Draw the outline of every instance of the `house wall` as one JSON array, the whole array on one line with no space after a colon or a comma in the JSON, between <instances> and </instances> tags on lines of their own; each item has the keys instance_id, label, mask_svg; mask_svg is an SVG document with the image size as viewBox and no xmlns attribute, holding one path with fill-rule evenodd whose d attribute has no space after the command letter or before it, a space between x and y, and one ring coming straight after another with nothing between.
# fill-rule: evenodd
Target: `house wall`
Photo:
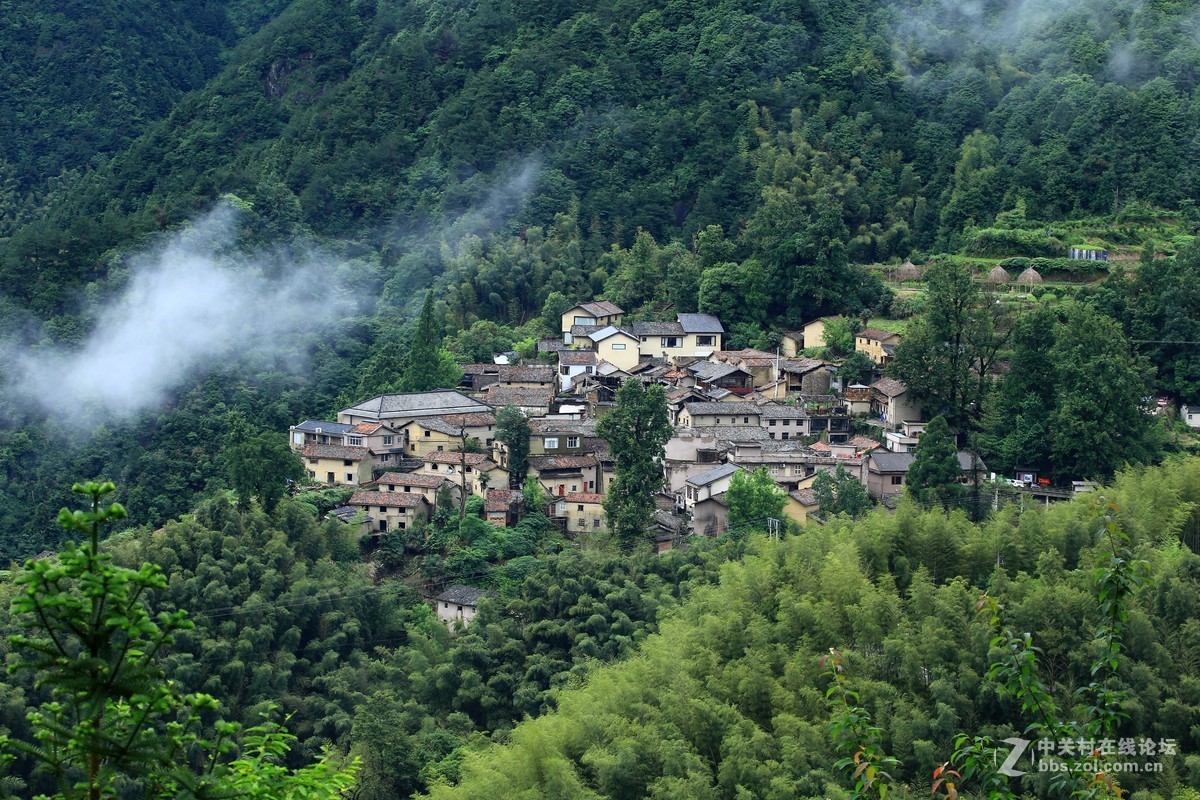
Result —
<instances>
[{"instance_id":1,"label":"house wall","mask_svg":"<svg viewBox=\"0 0 1200 800\"><path fill-rule=\"evenodd\" d=\"M700 414L694 415L686 408L679 413L678 424L687 427L708 427L716 425L748 425L756 427L760 426L760 416L756 413L733 413L733 409L727 414L720 415L714 414ZM740 401L743 399L736 397L734 401Z\"/></svg>"},{"instance_id":2,"label":"house wall","mask_svg":"<svg viewBox=\"0 0 1200 800\"><path fill-rule=\"evenodd\" d=\"M368 526L370 533L375 534L387 531L402 530L412 527L417 519L427 519L429 515L428 507L419 505L413 508L404 508L388 506L365 505L359 506L372 518L372 522L363 524ZM385 522L387 527L381 527L380 522Z\"/></svg>"},{"instance_id":3,"label":"house wall","mask_svg":"<svg viewBox=\"0 0 1200 800\"><path fill-rule=\"evenodd\" d=\"M615 334L594 345L599 359L607 361L622 370L627 371L637 365L640 357L639 342L635 337L627 336L620 334ZM624 348L620 349L623 344Z\"/></svg>"},{"instance_id":4,"label":"house wall","mask_svg":"<svg viewBox=\"0 0 1200 800\"><path fill-rule=\"evenodd\" d=\"M430 453L440 451L448 451L462 448L462 438L421 427L419 423L414 422L406 426L404 430L408 433L408 440L405 450L405 455L410 458L423 458Z\"/></svg>"},{"instance_id":5,"label":"house wall","mask_svg":"<svg viewBox=\"0 0 1200 800\"><path fill-rule=\"evenodd\" d=\"M723 504L711 500L699 503L693 511L692 526L694 533L702 535L718 535L726 530L728 526L728 509Z\"/></svg>"},{"instance_id":6,"label":"house wall","mask_svg":"<svg viewBox=\"0 0 1200 800\"><path fill-rule=\"evenodd\" d=\"M903 474L896 475L876 472L869 470L865 473L865 483L868 494L875 500L881 500L885 497L902 493L906 487L906 480ZM893 483L893 478L899 478L899 483Z\"/></svg>"},{"instance_id":7,"label":"house wall","mask_svg":"<svg viewBox=\"0 0 1200 800\"><path fill-rule=\"evenodd\" d=\"M868 356L876 364L883 364L888 358L886 353L883 348L884 341L859 336L861 337L856 337L856 351L861 352ZM890 338L885 341L892 342L894 338Z\"/></svg>"},{"instance_id":8,"label":"house wall","mask_svg":"<svg viewBox=\"0 0 1200 800\"><path fill-rule=\"evenodd\" d=\"M684 498L685 508L692 511L696 505L714 496L727 492L732 480L732 474L702 487L696 487L685 483L684 490Z\"/></svg>"},{"instance_id":9,"label":"house wall","mask_svg":"<svg viewBox=\"0 0 1200 800\"><path fill-rule=\"evenodd\" d=\"M317 458L302 458L311 479L321 483L344 486L357 486L370 481L372 477L372 465L369 459L352 460L348 466L343 459ZM328 477L331 472L335 479L330 481Z\"/></svg>"},{"instance_id":10,"label":"house wall","mask_svg":"<svg viewBox=\"0 0 1200 800\"><path fill-rule=\"evenodd\" d=\"M591 503L576 503L559 500L556 505L557 515L567 520L567 533L573 533L607 530L607 524L602 505Z\"/></svg>"},{"instance_id":11,"label":"house wall","mask_svg":"<svg viewBox=\"0 0 1200 800\"><path fill-rule=\"evenodd\" d=\"M595 318L582 308L577 306L563 313L561 317L561 333L569 334L571 327L577 324L584 325L594 325L605 326L610 325L619 326L623 315L619 314L603 315Z\"/></svg>"},{"instance_id":12,"label":"house wall","mask_svg":"<svg viewBox=\"0 0 1200 800\"><path fill-rule=\"evenodd\" d=\"M828 346L824 338L824 332L825 320L816 320L804 326L803 331L805 348L822 348Z\"/></svg>"},{"instance_id":13,"label":"house wall","mask_svg":"<svg viewBox=\"0 0 1200 800\"><path fill-rule=\"evenodd\" d=\"M806 524L809 515L819 510L819 506L815 505L811 506L807 506L801 503L789 495L785 502L783 510L784 515L801 525Z\"/></svg>"},{"instance_id":14,"label":"house wall","mask_svg":"<svg viewBox=\"0 0 1200 800\"><path fill-rule=\"evenodd\" d=\"M459 621L465 627L477 616L477 607L473 605L461 605L453 604L442 601L435 601L438 619L448 626L452 626L455 621Z\"/></svg>"}]
</instances>

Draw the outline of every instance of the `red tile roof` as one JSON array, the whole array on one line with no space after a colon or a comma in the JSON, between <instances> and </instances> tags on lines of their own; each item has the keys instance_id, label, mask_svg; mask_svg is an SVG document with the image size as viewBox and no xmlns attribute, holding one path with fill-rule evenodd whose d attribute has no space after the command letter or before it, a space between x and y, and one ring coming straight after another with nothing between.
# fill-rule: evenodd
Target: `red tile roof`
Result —
<instances>
[{"instance_id":1,"label":"red tile roof","mask_svg":"<svg viewBox=\"0 0 1200 800\"><path fill-rule=\"evenodd\" d=\"M561 495L557 498L559 502L564 502L582 504L601 504L604 499L604 495L591 493L574 492Z\"/></svg>"},{"instance_id":2,"label":"red tile roof","mask_svg":"<svg viewBox=\"0 0 1200 800\"><path fill-rule=\"evenodd\" d=\"M427 454L423 460L427 463L458 465L465 464L472 467L479 467L486 462L491 463L489 453L463 453L459 451L435 451Z\"/></svg>"},{"instance_id":3,"label":"red tile roof","mask_svg":"<svg viewBox=\"0 0 1200 800\"><path fill-rule=\"evenodd\" d=\"M392 507L401 508L415 508L423 503L429 504L423 495L399 492L387 492L360 490L355 492L349 501L347 505Z\"/></svg>"},{"instance_id":4,"label":"red tile roof","mask_svg":"<svg viewBox=\"0 0 1200 800\"><path fill-rule=\"evenodd\" d=\"M485 505L485 512L494 513L504 512L523 502L523 494L520 490L488 489L486 494Z\"/></svg>"}]
</instances>

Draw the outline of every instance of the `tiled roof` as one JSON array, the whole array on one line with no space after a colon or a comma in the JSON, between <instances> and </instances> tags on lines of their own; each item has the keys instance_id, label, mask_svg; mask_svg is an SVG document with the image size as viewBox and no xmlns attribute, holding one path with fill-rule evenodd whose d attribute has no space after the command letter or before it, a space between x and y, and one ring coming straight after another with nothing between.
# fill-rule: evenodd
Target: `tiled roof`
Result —
<instances>
[{"instance_id":1,"label":"tiled roof","mask_svg":"<svg viewBox=\"0 0 1200 800\"><path fill-rule=\"evenodd\" d=\"M722 361L738 361L749 358L763 358L772 361L775 359L775 354L765 351L750 348L746 348L741 350L730 350L718 351L712 355Z\"/></svg>"},{"instance_id":2,"label":"tiled roof","mask_svg":"<svg viewBox=\"0 0 1200 800\"><path fill-rule=\"evenodd\" d=\"M597 356L594 350L561 350L558 354L558 360L560 365L567 366L594 366L597 362Z\"/></svg>"},{"instance_id":3,"label":"tiled roof","mask_svg":"<svg viewBox=\"0 0 1200 800\"><path fill-rule=\"evenodd\" d=\"M569 345L566 344L559 339L542 339L537 342L537 352L561 352L569 349Z\"/></svg>"},{"instance_id":4,"label":"tiled roof","mask_svg":"<svg viewBox=\"0 0 1200 800\"><path fill-rule=\"evenodd\" d=\"M793 406L771 403L759 407L760 416L765 420L776 419L803 419L809 416L807 410L802 406Z\"/></svg>"},{"instance_id":5,"label":"tiled roof","mask_svg":"<svg viewBox=\"0 0 1200 800\"><path fill-rule=\"evenodd\" d=\"M488 469L497 466L491 461L488 453L464 453L460 451L436 451L426 454L423 458L423 462L435 464L443 464L459 466L463 465ZM485 463L492 465L484 468Z\"/></svg>"},{"instance_id":6,"label":"tiled roof","mask_svg":"<svg viewBox=\"0 0 1200 800\"><path fill-rule=\"evenodd\" d=\"M729 477L741 470L741 468L735 464L726 463L691 477L686 482L695 486L706 486L724 478Z\"/></svg>"},{"instance_id":7,"label":"tiled roof","mask_svg":"<svg viewBox=\"0 0 1200 800\"><path fill-rule=\"evenodd\" d=\"M813 506L817 505L817 500L815 492L810 488L791 491L788 495L804 506Z\"/></svg>"},{"instance_id":8,"label":"tiled roof","mask_svg":"<svg viewBox=\"0 0 1200 800\"><path fill-rule=\"evenodd\" d=\"M961 470L965 472L971 472L973 461L975 469L986 473L987 468L982 459L968 452L958 450L957 455Z\"/></svg>"},{"instance_id":9,"label":"tiled roof","mask_svg":"<svg viewBox=\"0 0 1200 800\"><path fill-rule=\"evenodd\" d=\"M462 414L453 414L445 415L439 418L446 423L457 428L462 427L483 427L496 424L496 418L493 412L489 411L487 412L478 412Z\"/></svg>"},{"instance_id":10,"label":"tiled roof","mask_svg":"<svg viewBox=\"0 0 1200 800\"><path fill-rule=\"evenodd\" d=\"M759 416L760 408L755 404L744 402L730 401L732 402L702 402L686 403L685 407L691 415L747 416L752 415Z\"/></svg>"},{"instance_id":11,"label":"tiled roof","mask_svg":"<svg viewBox=\"0 0 1200 800\"><path fill-rule=\"evenodd\" d=\"M893 378L884 377L870 386L872 388L890 398L899 396L907 391L907 386L902 382Z\"/></svg>"},{"instance_id":12,"label":"tiled roof","mask_svg":"<svg viewBox=\"0 0 1200 800\"><path fill-rule=\"evenodd\" d=\"M485 405L453 390L436 390L427 392L378 395L354 406L343 409L342 413L355 416L365 416L381 419L396 417L408 417L441 415L453 413L464 413L489 410Z\"/></svg>"},{"instance_id":13,"label":"tiled roof","mask_svg":"<svg viewBox=\"0 0 1200 800\"><path fill-rule=\"evenodd\" d=\"M605 328L607 326L591 325L572 325L569 331L573 338L582 336L587 337L596 332Z\"/></svg>"},{"instance_id":14,"label":"tiled roof","mask_svg":"<svg viewBox=\"0 0 1200 800\"><path fill-rule=\"evenodd\" d=\"M574 434L590 436L594 435L596 422L592 420L555 419L541 417L543 418L533 418L528 421L532 432L538 434Z\"/></svg>"},{"instance_id":15,"label":"tiled roof","mask_svg":"<svg viewBox=\"0 0 1200 800\"><path fill-rule=\"evenodd\" d=\"M558 501L563 502L583 504L602 504L605 495L593 493L571 492L557 497Z\"/></svg>"},{"instance_id":16,"label":"tiled roof","mask_svg":"<svg viewBox=\"0 0 1200 800\"><path fill-rule=\"evenodd\" d=\"M664 322L643 321L630 323L626 325L635 336L682 336L685 332L683 327L677 322Z\"/></svg>"},{"instance_id":17,"label":"tiled roof","mask_svg":"<svg viewBox=\"0 0 1200 800\"><path fill-rule=\"evenodd\" d=\"M476 606L481 599L492 595L485 590L460 584L452 586L437 596L436 601L459 605L465 605Z\"/></svg>"},{"instance_id":18,"label":"tiled roof","mask_svg":"<svg viewBox=\"0 0 1200 800\"><path fill-rule=\"evenodd\" d=\"M353 426L347 433L358 435L369 435L374 433L384 427L380 422L368 422L364 421Z\"/></svg>"},{"instance_id":19,"label":"tiled roof","mask_svg":"<svg viewBox=\"0 0 1200 800\"><path fill-rule=\"evenodd\" d=\"M700 380L711 381L727 376L736 372L746 372L738 366L730 363L717 363L702 361L691 365L689 368Z\"/></svg>"},{"instance_id":20,"label":"tiled roof","mask_svg":"<svg viewBox=\"0 0 1200 800\"><path fill-rule=\"evenodd\" d=\"M412 421L409 425L414 425L423 429L440 432L447 435L456 437L461 436L462 432L461 428L446 422L443 417L428 417Z\"/></svg>"},{"instance_id":21,"label":"tiled roof","mask_svg":"<svg viewBox=\"0 0 1200 800\"><path fill-rule=\"evenodd\" d=\"M308 433L319 433L339 436L348 432L353 427L349 424L336 422L317 420L306 420L298 425L294 426L295 430L302 431Z\"/></svg>"},{"instance_id":22,"label":"tiled roof","mask_svg":"<svg viewBox=\"0 0 1200 800\"><path fill-rule=\"evenodd\" d=\"M861 435L857 435L849 440L848 444L853 445L858 451L874 449L881 446L880 442Z\"/></svg>"},{"instance_id":23,"label":"tiled roof","mask_svg":"<svg viewBox=\"0 0 1200 800\"><path fill-rule=\"evenodd\" d=\"M495 489L488 489L486 493L485 506L485 512L504 512L523 502L523 493L519 490Z\"/></svg>"},{"instance_id":24,"label":"tiled roof","mask_svg":"<svg viewBox=\"0 0 1200 800\"><path fill-rule=\"evenodd\" d=\"M521 407L549 407L553 401L555 394L552 389L525 389L492 385L485 394L486 402L496 408L511 405Z\"/></svg>"},{"instance_id":25,"label":"tiled roof","mask_svg":"<svg viewBox=\"0 0 1200 800\"><path fill-rule=\"evenodd\" d=\"M580 304L578 307L597 317L624 314L623 310L611 302L604 300L597 300Z\"/></svg>"},{"instance_id":26,"label":"tiled roof","mask_svg":"<svg viewBox=\"0 0 1200 800\"><path fill-rule=\"evenodd\" d=\"M306 458L316 458L350 460L361 460L369 456L369 451L366 447L319 444L310 444L303 449L301 455Z\"/></svg>"},{"instance_id":27,"label":"tiled roof","mask_svg":"<svg viewBox=\"0 0 1200 800\"><path fill-rule=\"evenodd\" d=\"M562 456L538 456L528 458L528 464L536 471L553 471L571 469L581 469L587 467L594 467L598 465L598 460L595 455L586 455Z\"/></svg>"},{"instance_id":28,"label":"tiled roof","mask_svg":"<svg viewBox=\"0 0 1200 800\"><path fill-rule=\"evenodd\" d=\"M912 453L896 453L888 451L878 451L870 454L870 464L877 472L906 473L916 456Z\"/></svg>"},{"instance_id":29,"label":"tiled roof","mask_svg":"<svg viewBox=\"0 0 1200 800\"><path fill-rule=\"evenodd\" d=\"M474 364L463 364L458 366L465 375L473 375L496 374L499 368L495 363L478 363Z\"/></svg>"},{"instance_id":30,"label":"tiled roof","mask_svg":"<svg viewBox=\"0 0 1200 800\"><path fill-rule=\"evenodd\" d=\"M529 365L525 366L505 365L499 367L498 377L501 382L531 382L551 384L555 379L555 369L548 365Z\"/></svg>"},{"instance_id":31,"label":"tiled roof","mask_svg":"<svg viewBox=\"0 0 1200 800\"><path fill-rule=\"evenodd\" d=\"M694 334L724 333L725 329L718 318L712 315L693 313L681 313L676 316L685 333Z\"/></svg>"},{"instance_id":32,"label":"tiled roof","mask_svg":"<svg viewBox=\"0 0 1200 800\"><path fill-rule=\"evenodd\" d=\"M781 361L781 371L797 374L805 374L821 368L825 365L821 360L805 358L799 358L797 359L785 359Z\"/></svg>"},{"instance_id":33,"label":"tiled roof","mask_svg":"<svg viewBox=\"0 0 1200 800\"><path fill-rule=\"evenodd\" d=\"M855 334L856 338L865 338L869 340L873 340L882 342L898 335L896 333L880 329L872 328L867 328L859 331Z\"/></svg>"},{"instance_id":34,"label":"tiled roof","mask_svg":"<svg viewBox=\"0 0 1200 800\"><path fill-rule=\"evenodd\" d=\"M375 506L405 508L414 508L423 503L429 503L423 495L403 492L388 492L365 490L360 490L355 492L347 504L353 506Z\"/></svg>"},{"instance_id":35,"label":"tiled roof","mask_svg":"<svg viewBox=\"0 0 1200 800\"><path fill-rule=\"evenodd\" d=\"M366 485L375 487L388 485L427 488L437 488L449 481L443 476L418 473L386 472L377 479Z\"/></svg>"}]
</instances>

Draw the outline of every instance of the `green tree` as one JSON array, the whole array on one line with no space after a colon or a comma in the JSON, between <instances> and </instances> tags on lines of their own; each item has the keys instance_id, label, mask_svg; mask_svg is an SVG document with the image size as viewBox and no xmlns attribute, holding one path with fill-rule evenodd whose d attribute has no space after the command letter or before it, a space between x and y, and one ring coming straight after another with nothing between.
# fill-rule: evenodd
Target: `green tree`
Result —
<instances>
[{"instance_id":1,"label":"green tree","mask_svg":"<svg viewBox=\"0 0 1200 800\"><path fill-rule=\"evenodd\" d=\"M50 699L26 713L33 732L33 742L0 737L0 748L9 762L14 750L35 760L58 783L58 798L96 800L116 796L117 786L138 786L145 797L169 796L278 798L293 797L334 798L352 784L357 762L338 767L327 755L317 763L296 773L272 765L287 752L294 737L269 724L241 732L237 724L219 721L208 731L201 716L220 711L216 699L204 693L184 694L164 672L160 660L177 635L194 627L184 610L151 614L143 602L148 593L166 591L168 582L158 567L146 562L137 570L115 566L111 555L100 551L100 533L110 523L126 516L120 504L101 505L104 497L115 490L113 483L83 483L72 487L91 501L88 511L61 510L58 521L65 530L85 536L83 544L70 543L57 557L30 561L15 579L19 588L11 612L28 634L9 637L16 657L9 670L34 672L36 685L49 693ZM244 749L240 759L221 762L236 749L239 738ZM203 755L201 768L193 772L190 751Z\"/></svg>"},{"instance_id":2,"label":"green tree","mask_svg":"<svg viewBox=\"0 0 1200 800\"><path fill-rule=\"evenodd\" d=\"M441 325L434 313L432 292L427 292L410 347L406 368L399 389L404 392L421 392L439 388L449 388L457 385L462 373L454 363L453 359L442 347Z\"/></svg>"},{"instance_id":3,"label":"green tree","mask_svg":"<svg viewBox=\"0 0 1200 800\"><path fill-rule=\"evenodd\" d=\"M291 451L286 442L280 435L268 432L260 434L230 448L225 455L227 470L230 482L237 493L240 507L244 509L249 508L252 498L257 497L265 510L270 512L286 493L289 482L301 481L308 474L299 457Z\"/></svg>"},{"instance_id":4,"label":"green tree","mask_svg":"<svg viewBox=\"0 0 1200 800\"><path fill-rule=\"evenodd\" d=\"M530 448L531 427L526 416L520 409L510 405L500 409L496 416L496 438L506 443L508 453L507 462L510 488L516 489L522 486L528 467L528 456Z\"/></svg>"},{"instance_id":5,"label":"green tree","mask_svg":"<svg viewBox=\"0 0 1200 800\"><path fill-rule=\"evenodd\" d=\"M856 383L869 384L876 366L869 356L856 350L848 355L839 367L839 373L843 386L849 386Z\"/></svg>"},{"instance_id":6,"label":"green tree","mask_svg":"<svg viewBox=\"0 0 1200 800\"><path fill-rule=\"evenodd\" d=\"M781 519L786 495L774 482L770 474L764 466L752 472L740 470L734 474L726 494L726 502L729 509L728 526L734 530L750 525L763 530L767 528L766 519Z\"/></svg>"},{"instance_id":7,"label":"green tree","mask_svg":"<svg viewBox=\"0 0 1200 800\"><path fill-rule=\"evenodd\" d=\"M923 502L937 502L947 508L957 496L960 488L959 480L962 471L958 459L955 439L944 416L939 415L930 422L921 436L916 447L914 460L910 466L907 475L908 492Z\"/></svg>"},{"instance_id":8,"label":"green tree","mask_svg":"<svg viewBox=\"0 0 1200 800\"><path fill-rule=\"evenodd\" d=\"M630 379L617 392L616 407L597 423L597 433L608 442L614 463L615 476L603 503L611 531L621 545L630 545L644 540L654 507L654 496L664 485L663 462L664 448L672 433L667 410L665 390L657 385L646 387L640 381Z\"/></svg>"},{"instance_id":9,"label":"green tree","mask_svg":"<svg viewBox=\"0 0 1200 800\"><path fill-rule=\"evenodd\" d=\"M872 507L872 502L861 481L850 474L842 464L838 464L835 471L822 470L814 480L813 489L822 513L831 515L846 514L852 518L856 518L868 512Z\"/></svg>"}]
</instances>

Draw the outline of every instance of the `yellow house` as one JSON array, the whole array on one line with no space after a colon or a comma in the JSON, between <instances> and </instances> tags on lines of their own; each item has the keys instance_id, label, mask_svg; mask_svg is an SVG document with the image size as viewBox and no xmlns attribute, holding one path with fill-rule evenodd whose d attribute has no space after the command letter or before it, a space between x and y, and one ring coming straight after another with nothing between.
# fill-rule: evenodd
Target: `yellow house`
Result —
<instances>
[{"instance_id":1,"label":"yellow house","mask_svg":"<svg viewBox=\"0 0 1200 800\"><path fill-rule=\"evenodd\" d=\"M418 519L427 519L430 513L431 505L427 499L421 495L398 492L386 492L366 490L359 490L354 493L347 505L361 508L369 519L367 524L372 535L377 535L394 530L402 530L412 527Z\"/></svg>"},{"instance_id":2,"label":"yellow house","mask_svg":"<svg viewBox=\"0 0 1200 800\"><path fill-rule=\"evenodd\" d=\"M628 371L637 365L640 359L639 352L640 341L638 337L620 328L610 326L592 333L587 337L592 343L591 349L596 351L598 359L606 361L622 370Z\"/></svg>"},{"instance_id":3,"label":"yellow house","mask_svg":"<svg viewBox=\"0 0 1200 800\"><path fill-rule=\"evenodd\" d=\"M823 348L829 346L825 338L825 325L830 322L840 321L844 318L839 316L820 318L804 325L802 332L803 336L803 343L805 348Z\"/></svg>"},{"instance_id":4,"label":"yellow house","mask_svg":"<svg viewBox=\"0 0 1200 800\"><path fill-rule=\"evenodd\" d=\"M855 349L867 355L875 364L882 365L889 363L894 355L895 349L901 338L898 334L879 329L868 328L858 332L855 336Z\"/></svg>"},{"instance_id":5,"label":"yellow house","mask_svg":"<svg viewBox=\"0 0 1200 800\"><path fill-rule=\"evenodd\" d=\"M369 482L372 475L371 456L367 447L355 446L310 444L300 452L311 480L333 485L356 486Z\"/></svg>"},{"instance_id":6,"label":"yellow house","mask_svg":"<svg viewBox=\"0 0 1200 800\"><path fill-rule=\"evenodd\" d=\"M457 451L443 451L430 453L424 457L424 473L430 475L440 475L458 485L465 485L469 493L485 496L487 487L500 488L508 488L508 472L492 461L489 453L464 453Z\"/></svg>"},{"instance_id":7,"label":"yellow house","mask_svg":"<svg viewBox=\"0 0 1200 800\"><path fill-rule=\"evenodd\" d=\"M563 341L568 344L572 344L572 328L576 326L600 327L620 325L624 311L612 303L602 300L579 304L568 310L561 315L561 330L563 334Z\"/></svg>"},{"instance_id":8,"label":"yellow house","mask_svg":"<svg viewBox=\"0 0 1200 800\"><path fill-rule=\"evenodd\" d=\"M789 358L793 358L800 354L805 347L804 331L789 331L782 334L780 342L780 351L782 356Z\"/></svg>"},{"instance_id":9,"label":"yellow house","mask_svg":"<svg viewBox=\"0 0 1200 800\"><path fill-rule=\"evenodd\" d=\"M808 516L820 510L817 502L815 492L810 488L801 488L789 493L786 499L783 511L785 515L803 526L808 520Z\"/></svg>"},{"instance_id":10,"label":"yellow house","mask_svg":"<svg viewBox=\"0 0 1200 800\"><path fill-rule=\"evenodd\" d=\"M559 496L555 505L555 516L566 520L566 534L606 530L607 524L602 505L605 495L590 493L575 492Z\"/></svg>"},{"instance_id":11,"label":"yellow house","mask_svg":"<svg viewBox=\"0 0 1200 800\"><path fill-rule=\"evenodd\" d=\"M436 505L437 495L443 486L449 486L456 502L459 498L460 486L443 475L414 472L405 473L399 472L386 472L366 487L385 493L395 492L421 495L432 505Z\"/></svg>"}]
</instances>

